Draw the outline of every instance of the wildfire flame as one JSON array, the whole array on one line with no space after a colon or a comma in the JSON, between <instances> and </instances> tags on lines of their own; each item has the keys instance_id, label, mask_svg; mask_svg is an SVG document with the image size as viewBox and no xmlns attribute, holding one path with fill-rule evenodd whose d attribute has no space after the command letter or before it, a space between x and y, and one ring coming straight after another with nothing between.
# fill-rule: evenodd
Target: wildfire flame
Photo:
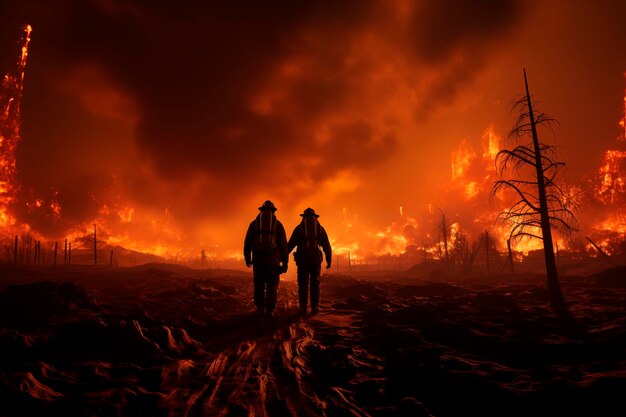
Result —
<instances>
[{"instance_id":1,"label":"wildfire flame","mask_svg":"<svg viewBox=\"0 0 626 417\"><path fill-rule=\"evenodd\" d=\"M0 215L0 228L5 229L14 225L16 221L14 217L9 211L9 207L16 199L17 186L15 177L16 173L16 164L15 151L20 138L21 119L20 108L23 91L23 85L28 54L28 49L31 38L32 27L26 24L24 31L21 55L15 72L4 75L0 92Z\"/></svg>"},{"instance_id":2,"label":"wildfire flame","mask_svg":"<svg viewBox=\"0 0 626 417\"><path fill-rule=\"evenodd\" d=\"M599 175L601 179L600 183L596 186L596 195L599 200L606 204L611 204L615 202L617 197L626 191L626 182L622 174L622 167L626 158L626 151L618 150L607 150L605 153L603 164L599 171Z\"/></svg>"},{"instance_id":3,"label":"wildfire flame","mask_svg":"<svg viewBox=\"0 0 626 417\"><path fill-rule=\"evenodd\" d=\"M624 165L626 158L626 150L622 149L610 149L605 152L603 164L600 168L598 173L600 180L595 189L596 198L607 206L616 203L619 196L622 196L626 190L626 180L623 173ZM623 100L624 104L622 117L617 124L622 128L617 139L617 143L624 143L626 139L626 89L625 87ZM624 75L626 81L626 71Z\"/></svg>"},{"instance_id":4,"label":"wildfire flame","mask_svg":"<svg viewBox=\"0 0 626 417\"><path fill-rule=\"evenodd\" d=\"M595 242L605 253L610 254L615 252L615 246L623 243L623 235L626 231L626 177L624 173L626 166L626 149L610 149L605 152L603 162L598 171L597 180L594 189L594 196L602 205L604 209L596 219L596 223L593 227ZM620 130L617 140L618 145L626 144L626 87L623 100L624 104L623 114L618 123ZM592 253L596 253L591 244L586 244L587 250ZM624 75L626 85L626 71Z\"/></svg>"},{"instance_id":5,"label":"wildfire flame","mask_svg":"<svg viewBox=\"0 0 626 417\"><path fill-rule=\"evenodd\" d=\"M626 141L626 87L624 87L624 112L622 116L622 118L619 122L619 125L622 129L621 136L618 140ZM624 84L626 84L626 72L624 72L624 80L625 80Z\"/></svg>"},{"instance_id":6,"label":"wildfire flame","mask_svg":"<svg viewBox=\"0 0 626 417\"><path fill-rule=\"evenodd\" d=\"M452 169L452 181L463 178L471 164L473 159L476 157L476 153L471 149L466 140L463 140L459 146L457 150L453 151L452 156L451 171Z\"/></svg>"},{"instance_id":7,"label":"wildfire flame","mask_svg":"<svg viewBox=\"0 0 626 417\"><path fill-rule=\"evenodd\" d=\"M492 162L495 160L496 156L500 150L500 137L495 132L494 126L490 125L484 132L482 137L483 151L483 158L490 162L495 171L495 166Z\"/></svg>"}]
</instances>

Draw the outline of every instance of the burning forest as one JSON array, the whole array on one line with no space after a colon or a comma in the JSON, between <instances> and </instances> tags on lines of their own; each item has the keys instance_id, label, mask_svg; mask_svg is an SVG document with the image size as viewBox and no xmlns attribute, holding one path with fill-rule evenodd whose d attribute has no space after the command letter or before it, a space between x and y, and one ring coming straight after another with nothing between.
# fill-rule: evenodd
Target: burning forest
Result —
<instances>
[{"instance_id":1,"label":"burning forest","mask_svg":"<svg viewBox=\"0 0 626 417\"><path fill-rule=\"evenodd\" d=\"M445 2L426 0L319 2L184 2L180 4L112 0L60 1L7 1L0 11L0 416L295 416L623 415L626 410L618 394L626 387L626 42L625 6L611 1L576 6L561 0L534 3L515 0Z\"/></svg>"},{"instance_id":2,"label":"burning forest","mask_svg":"<svg viewBox=\"0 0 626 417\"><path fill-rule=\"evenodd\" d=\"M78 194L70 181L46 181L46 187L33 186L30 173L26 176L19 173L33 170L26 164L21 171L18 159L24 126L20 109L28 74L27 63L32 27L26 26L16 55L17 63L10 64L2 85L2 189L1 216L5 263L33 264L36 252L44 265L59 262L59 245L73 244L76 263L88 263L99 256L103 262L131 265L147 261L161 261L200 266L205 262L234 266L242 262L238 239L224 238L224 232L242 221L233 215L225 222L202 218L191 228L183 220L187 208L173 207L174 201L148 206L128 196L127 179L112 165L101 190L81 190ZM396 198L397 203L391 206L384 201L382 215L373 216L373 210L363 210L344 201L328 211L327 217L336 231L332 237L340 263L347 268L405 270L420 261L442 260L442 254L454 246L457 236L471 246L480 246L486 232L493 242L495 252L501 254L500 266L493 266L501 272L510 258L521 263L533 251L541 249L541 245L531 238L508 243L507 230L495 220L508 203L505 196L497 195L491 204L488 194L496 178L495 158L506 140L507 125L496 127L493 121L487 121L480 134L458 140L444 161L451 169L437 181L440 188L436 195L418 199ZM589 171L576 170L576 174L567 174L559 186L568 193L568 202L579 209L580 229L572 235L556 236L556 247L560 254L575 259L608 258L621 255L623 245L624 151L620 149L624 142L624 118L622 114L617 142L609 146L599 163ZM133 114L137 105L120 90L108 88L107 76L91 66L80 64L73 72L71 79L58 82L58 89L67 94L69 89L84 88L88 83L93 89L77 98L88 109L102 113L135 130L139 122ZM352 169L345 169L319 184L335 200L339 193L356 197L364 182ZM132 182L146 184L152 174L148 165L132 162L142 174ZM297 76L297 63L287 63L279 71L287 78ZM447 216L449 241L444 243L441 229L442 215ZM331 124L315 131L321 144L326 140ZM191 180L190 189L203 190L205 181ZM98 241L93 245L93 225L100 229ZM264 99L258 98L252 106L260 107ZM288 215L297 211L297 207L288 207ZM308 198L316 202L320 198L312 195ZM291 200L279 197L287 203Z\"/></svg>"},{"instance_id":3,"label":"burning forest","mask_svg":"<svg viewBox=\"0 0 626 417\"><path fill-rule=\"evenodd\" d=\"M53 185L47 195L38 195L21 187L16 177L16 151L21 138L22 123L20 110L32 27L26 26L23 33L21 52L15 70L4 75L2 89L3 118L2 123L2 192L1 215L5 262L24 264L55 264L60 261L59 245L63 245L63 262L68 263L68 245L74 245L74 261L80 264L89 264L99 256L105 264L108 255L110 264L127 265L155 261L201 266L206 262L234 266L241 263L242 257L236 250L222 247L218 241L196 241L178 225L167 206L161 214L137 209L117 196L105 201L92 194L89 203L97 207L94 216L83 222L73 223L64 216L61 192ZM434 260L444 261L444 253L467 244L487 251L487 242L491 239L494 253L500 253L495 270L502 272L512 257L516 262L523 262L530 252L542 249L535 239L519 239L511 244L506 227L496 221L498 214L508 203L507 198L499 193L490 201L488 194L496 178L496 157L506 139L490 124L480 137L482 149L477 150L464 138L450 154L450 174L438 203L429 202L421 207L399 207L399 215L386 226L372 228L361 224L355 211L345 207L340 210L334 242L338 258L346 269L385 269L404 270L421 261ZM624 114L619 121L620 132L615 144L605 152L600 166L593 172L567 178L558 185L567 193L568 204L575 206L580 214L581 228L575 233L556 237L556 249L572 259L604 258L609 263L611 256L623 256L624 244L624 162L626 151L619 149L624 143ZM27 222L33 216L57 225L39 230ZM447 222L447 240L441 229L448 207ZM100 239L94 242L93 226L100 227ZM344 181L350 182L349 178L340 178L338 186Z\"/></svg>"}]
</instances>

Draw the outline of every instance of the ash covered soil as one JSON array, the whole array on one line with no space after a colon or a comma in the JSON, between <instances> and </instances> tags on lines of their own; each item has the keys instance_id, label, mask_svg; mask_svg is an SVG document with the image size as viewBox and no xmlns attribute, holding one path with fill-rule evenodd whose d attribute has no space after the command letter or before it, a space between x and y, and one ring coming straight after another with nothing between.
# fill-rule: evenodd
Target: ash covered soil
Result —
<instances>
[{"instance_id":1,"label":"ash covered soil","mask_svg":"<svg viewBox=\"0 0 626 417\"><path fill-rule=\"evenodd\" d=\"M322 278L322 310L317 316L298 316L295 282L281 281L276 319L260 319L253 314L251 273L213 270L199 271L177 266L149 265L122 269L80 267L31 270L0 269L0 415L9 416L425 416L626 415L626 272L621 268L592 277L562 278L563 291L578 325L562 321L550 311L541 276L521 276L459 281L418 281L391 275L372 279L327 275Z\"/></svg>"}]
</instances>

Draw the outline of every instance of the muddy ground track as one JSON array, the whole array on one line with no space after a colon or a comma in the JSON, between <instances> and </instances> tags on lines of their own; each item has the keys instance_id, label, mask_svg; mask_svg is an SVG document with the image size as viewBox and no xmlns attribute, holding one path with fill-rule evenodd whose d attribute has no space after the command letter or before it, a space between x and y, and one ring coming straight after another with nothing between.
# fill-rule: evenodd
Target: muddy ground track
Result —
<instances>
[{"instance_id":1,"label":"muddy ground track","mask_svg":"<svg viewBox=\"0 0 626 417\"><path fill-rule=\"evenodd\" d=\"M170 392L163 399L171 416L221 416L308 417L329 415L329 407L335 411L339 409L354 417L369 416L351 400L351 393L343 387L320 387L317 379L313 378L307 349L313 346L324 349L320 341L315 339L312 323L319 323L327 329L334 326L324 319L324 312L319 316L299 316L297 307L295 285L281 285L276 312L278 318L270 319L257 318L252 325L261 336L233 343L217 353L207 354L206 361L198 358L193 360L184 359L174 363L170 368L163 371L163 387Z\"/></svg>"}]
</instances>

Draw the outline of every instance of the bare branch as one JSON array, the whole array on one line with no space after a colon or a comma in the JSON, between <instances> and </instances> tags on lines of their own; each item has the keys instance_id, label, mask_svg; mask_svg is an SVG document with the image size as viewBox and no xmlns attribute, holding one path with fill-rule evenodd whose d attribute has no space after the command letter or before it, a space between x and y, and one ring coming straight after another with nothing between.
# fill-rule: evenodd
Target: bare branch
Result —
<instances>
[{"instance_id":1,"label":"bare branch","mask_svg":"<svg viewBox=\"0 0 626 417\"><path fill-rule=\"evenodd\" d=\"M509 150L503 149L496 154L496 163L500 165L500 174L501 176L511 163L517 169L522 166L526 164L535 167L536 165L534 161L529 158Z\"/></svg>"},{"instance_id":2,"label":"bare branch","mask_svg":"<svg viewBox=\"0 0 626 417\"><path fill-rule=\"evenodd\" d=\"M523 202L524 202L529 206L535 210L539 210L539 208L530 202L525 193L517 186L516 185L505 180L498 180L494 186L496 188L508 188L512 189L516 192L517 192Z\"/></svg>"},{"instance_id":3,"label":"bare branch","mask_svg":"<svg viewBox=\"0 0 626 417\"><path fill-rule=\"evenodd\" d=\"M541 236L526 232L518 232L520 233L510 235L510 238L515 241L518 241L524 238L532 238L536 239L543 240L543 237Z\"/></svg>"}]
</instances>

